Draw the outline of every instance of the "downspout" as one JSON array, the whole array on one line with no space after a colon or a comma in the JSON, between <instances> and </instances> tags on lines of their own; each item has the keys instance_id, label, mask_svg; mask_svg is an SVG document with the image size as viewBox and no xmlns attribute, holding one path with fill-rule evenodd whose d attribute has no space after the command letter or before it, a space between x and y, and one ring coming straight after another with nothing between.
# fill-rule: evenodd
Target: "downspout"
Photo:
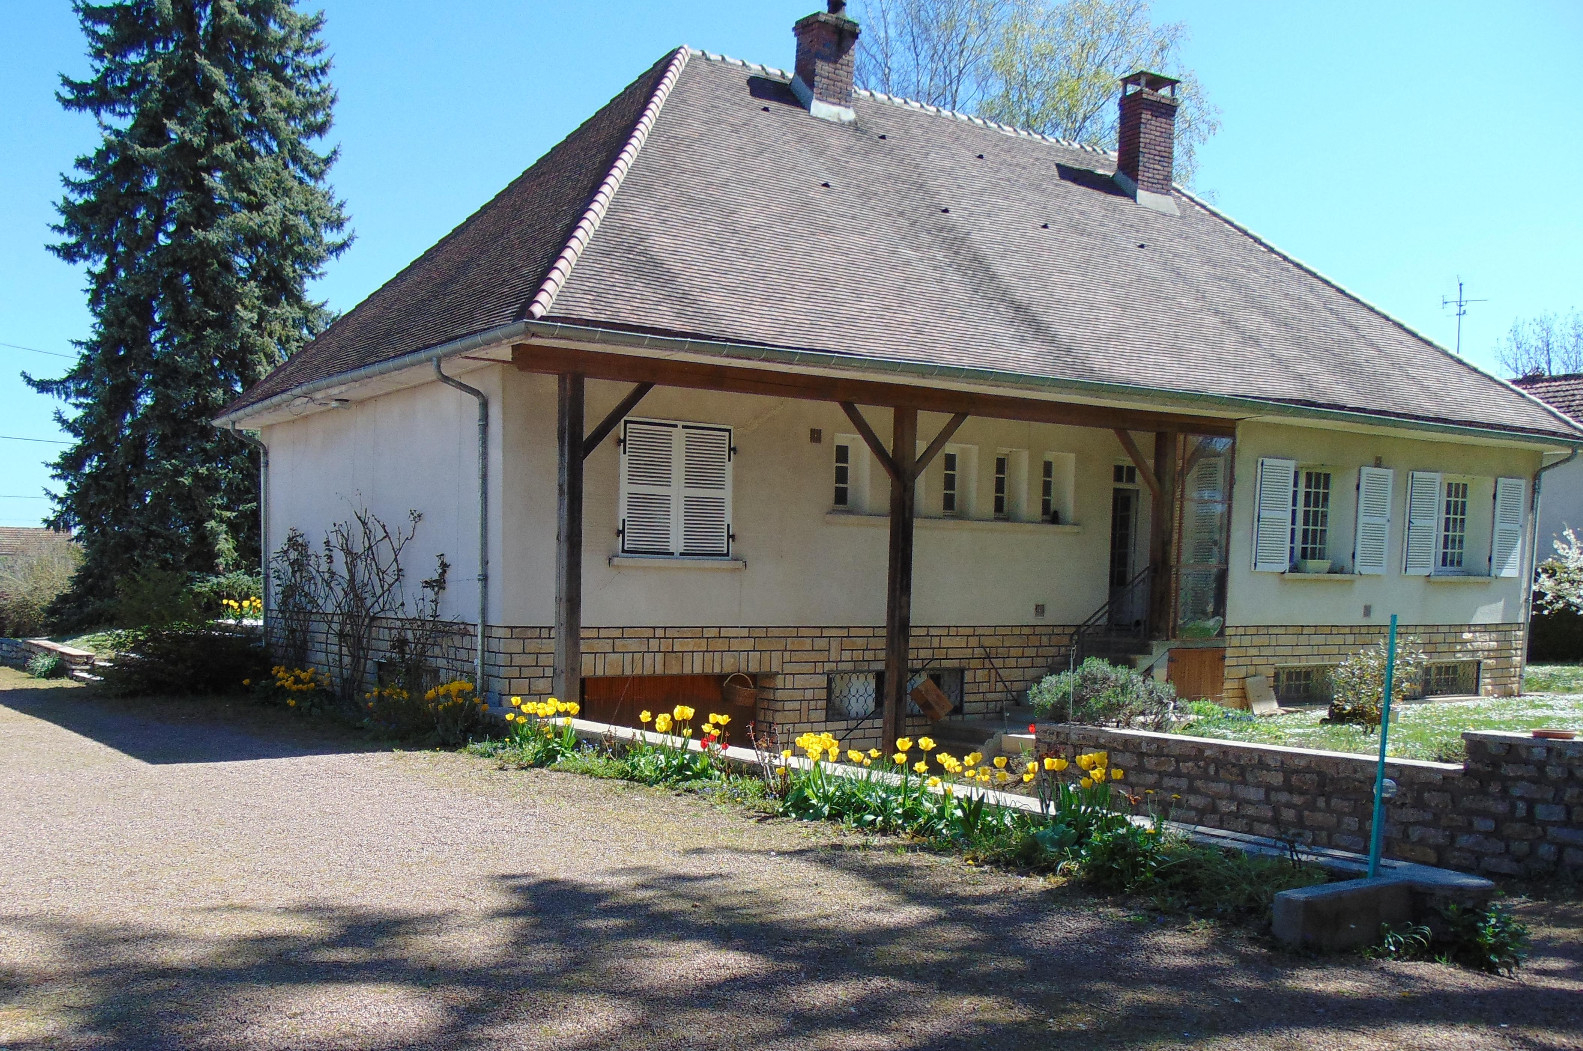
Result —
<instances>
[{"instance_id":1,"label":"downspout","mask_svg":"<svg viewBox=\"0 0 1583 1051\"><path fill-rule=\"evenodd\" d=\"M485 698L485 665L488 600L488 459L489 405L487 396L480 390L447 375L443 372L441 359L437 357L432 360L435 376L442 383L476 399L478 411L477 429L478 551L477 585L478 591L476 656L475 665L475 696Z\"/></svg>"},{"instance_id":2,"label":"downspout","mask_svg":"<svg viewBox=\"0 0 1583 1051\"><path fill-rule=\"evenodd\" d=\"M271 555L268 532L269 494L269 453L267 445L260 439L240 430L234 421L229 429L234 436L258 450L260 457L260 496L259 501L261 564L262 634L267 647L269 640L268 626L271 608L270 595L270 561Z\"/></svg>"},{"instance_id":3,"label":"downspout","mask_svg":"<svg viewBox=\"0 0 1583 1051\"><path fill-rule=\"evenodd\" d=\"M1542 479L1545 473L1573 462L1579 456L1579 449L1574 447L1565 458L1554 463L1541 466L1535 473L1533 479L1530 514L1532 519L1530 540L1526 571L1526 589L1524 593L1522 623L1525 629L1524 646L1519 656L1518 695L1522 694L1522 685L1528 661L1528 647L1531 643L1534 585L1538 562L1538 546L1540 535L1540 515Z\"/></svg>"}]
</instances>

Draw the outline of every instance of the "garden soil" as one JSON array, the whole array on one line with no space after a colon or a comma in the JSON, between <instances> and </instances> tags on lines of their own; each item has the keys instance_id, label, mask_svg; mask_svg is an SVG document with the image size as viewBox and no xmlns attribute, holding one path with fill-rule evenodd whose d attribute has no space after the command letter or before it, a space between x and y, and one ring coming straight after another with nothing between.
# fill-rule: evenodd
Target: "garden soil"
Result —
<instances>
[{"instance_id":1,"label":"garden soil","mask_svg":"<svg viewBox=\"0 0 1583 1051\"><path fill-rule=\"evenodd\" d=\"M1028 1049L1498 1049L1583 1048L1583 907L1576 900L1518 905L1537 933L1533 959L1514 981L1436 965L1293 957L1254 934L1169 920L1067 888L821 827L770 819L707 798L551 772L506 770L469 755L385 750L286 713L237 704L106 700L79 686L44 685L0 669L0 1048L81 1048Z\"/></svg>"}]
</instances>

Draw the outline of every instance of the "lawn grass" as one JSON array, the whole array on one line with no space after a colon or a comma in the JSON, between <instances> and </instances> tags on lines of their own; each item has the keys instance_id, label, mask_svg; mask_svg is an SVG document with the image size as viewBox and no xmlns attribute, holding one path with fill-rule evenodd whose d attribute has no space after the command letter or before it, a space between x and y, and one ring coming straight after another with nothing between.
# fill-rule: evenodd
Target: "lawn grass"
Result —
<instances>
[{"instance_id":1,"label":"lawn grass","mask_svg":"<svg viewBox=\"0 0 1583 1051\"><path fill-rule=\"evenodd\" d=\"M1460 763L1465 755L1461 734L1467 730L1525 731L1543 726L1583 731L1583 665L1541 665L1529 667L1524 686L1532 692L1516 698L1482 698L1474 700L1414 702L1394 708L1388 752L1392 757ZM1376 730L1350 725L1323 725L1324 708L1258 718L1245 712L1226 710L1196 719L1174 731L1185 735L1370 755L1378 755L1379 738Z\"/></svg>"}]
</instances>

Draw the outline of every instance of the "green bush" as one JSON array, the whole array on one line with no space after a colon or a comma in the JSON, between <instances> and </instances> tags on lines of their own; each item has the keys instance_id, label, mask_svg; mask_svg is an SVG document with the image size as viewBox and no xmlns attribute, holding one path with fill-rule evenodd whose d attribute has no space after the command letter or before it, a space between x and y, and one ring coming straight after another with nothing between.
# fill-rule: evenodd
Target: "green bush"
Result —
<instances>
[{"instance_id":1,"label":"green bush","mask_svg":"<svg viewBox=\"0 0 1583 1051\"><path fill-rule=\"evenodd\" d=\"M65 661L57 654L41 652L33 655L27 665L27 670L30 675L36 678L46 680L61 678L65 677L69 670Z\"/></svg>"},{"instance_id":2,"label":"green bush","mask_svg":"<svg viewBox=\"0 0 1583 1051\"><path fill-rule=\"evenodd\" d=\"M1453 904L1443 909L1442 914L1446 922L1446 931L1443 937L1445 955L1451 963L1488 973L1511 976L1526 958L1530 935L1529 928L1515 917L1509 908L1498 903L1492 903L1482 908L1469 908Z\"/></svg>"},{"instance_id":3,"label":"green bush","mask_svg":"<svg viewBox=\"0 0 1583 1051\"><path fill-rule=\"evenodd\" d=\"M27 637L41 635L51 627L49 610L57 598L66 591L82 559L81 550L75 544L55 543L35 552L13 556L0 561L0 636Z\"/></svg>"},{"instance_id":4,"label":"green bush","mask_svg":"<svg viewBox=\"0 0 1583 1051\"><path fill-rule=\"evenodd\" d=\"M1174 687L1128 668L1119 667L1091 656L1074 670L1045 678L1030 690L1030 703L1041 716L1066 722L1100 726L1141 726L1154 729L1168 728L1176 712L1177 698Z\"/></svg>"},{"instance_id":5,"label":"green bush","mask_svg":"<svg viewBox=\"0 0 1583 1051\"><path fill-rule=\"evenodd\" d=\"M267 675L269 663L256 633L208 626L177 625L118 632L115 641L116 655L112 664L103 670L105 691L117 696L230 694L245 690L244 680L261 680Z\"/></svg>"},{"instance_id":6,"label":"green bush","mask_svg":"<svg viewBox=\"0 0 1583 1051\"><path fill-rule=\"evenodd\" d=\"M1335 724L1344 723L1377 726L1381 724L1387 654L1387 641L1376 644L1346 658L1331 673L1332 698L1325 722ZM1421 684L1426 658L1416 639L1400 637L1397 644L1391 703L1397 704L1416 693Z\"/></svg>"}]
</instances>

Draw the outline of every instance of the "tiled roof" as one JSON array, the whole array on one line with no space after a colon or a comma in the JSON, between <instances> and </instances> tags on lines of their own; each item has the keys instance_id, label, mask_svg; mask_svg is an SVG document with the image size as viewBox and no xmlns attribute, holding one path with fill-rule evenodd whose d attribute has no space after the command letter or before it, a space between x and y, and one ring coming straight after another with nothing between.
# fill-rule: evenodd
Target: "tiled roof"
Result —
<instances>
[{"instance_id":1,"label":"tiled roof","mask_svg":"<svg viewBox=\"0 0 1583 1051\"><path fill-rule=\"evenodd\" d=\"M71 543L71 534L40 527L0 527L0 558L37 553L46 550L52 546Z\"/></svg>"},{"instance_id":2,"label":"tiled roof","mask_svg":"<svg viewBox=\"0 0 1583 1051\"><path fill-rule=\"evenodd\" d=\"M1532 377L1515 380L1515 384L1573 419L1583 422L1583 374L1568 374L1570 375Z\"/></svg>"},{"instance_id":3,"label":"tiled roof","mask_svg":"<svg viewBox=\"0 0 1583 1051\"><path fill-rule=\"evenodd\" d=\"M662 61L494 200L241 400L233 410L295 386L526 318L848 355L857 364L985 369L1032 384L1119 385L1175 394L1244 398L1394 417L1580 437L1579 430L1509 386L1467 365L1187 195L1176 217L1141 207L1113 185L1113 155L870 93L858 93L852 125L815 119L798 105L781 72L684 51Z\"/></svg>"}]
</instances>

